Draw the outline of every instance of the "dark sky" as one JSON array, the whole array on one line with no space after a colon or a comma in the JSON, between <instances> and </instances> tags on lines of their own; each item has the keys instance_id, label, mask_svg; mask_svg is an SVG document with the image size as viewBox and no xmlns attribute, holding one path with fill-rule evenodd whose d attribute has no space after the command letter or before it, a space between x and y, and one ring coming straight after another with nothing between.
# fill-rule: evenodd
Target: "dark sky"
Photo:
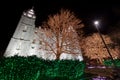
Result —
<instances>
[{"instance_id":1,"label":"dark sky","mask_svg":"<svg viewBox=\"0 0 120 80\"><path fill-rule=\"evenodd\" d=\"M70 9L72 11L74 11L77 16L82 19L86 26L92 27L93 21L97 19L101 19L102 25L102 26L106 27L104 29L108 28L108 26L116 24L120 19L120 7L118 2L115 2L115 0L111 3L106 2L102 1L97 1L97 0L93 3L94 2L90 2L91 0L86 1L86 0L53 0L14 0L7 2L9 1L4 0L1 12L2 12L1 18L2 22L2 25L0 30L1 34L0 45L0 50L5 50L7 46L9 41L13 34L15 30L20 18L23 11L27 9L32 7L33 4L34 6L34 7L36 15L36 26L40 25L42 21L44 21L47 17L49 14L53 14L60 10L59 9L63 8ZM87 29L89 30L93 29L91 28L92 29Z\"/></svg>"}]
</instances>

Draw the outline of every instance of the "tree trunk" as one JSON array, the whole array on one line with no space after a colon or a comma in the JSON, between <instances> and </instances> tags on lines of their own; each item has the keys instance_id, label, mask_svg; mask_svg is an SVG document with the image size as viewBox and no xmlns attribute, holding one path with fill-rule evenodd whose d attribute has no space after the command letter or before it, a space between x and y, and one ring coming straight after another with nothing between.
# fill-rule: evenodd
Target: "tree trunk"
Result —
<instances>
[{"instance_id":1,"label":"tree trunk","mask_svg":"<svg viewBox=\"0 0 120 80\"><path fill-rule=\"evenodd\" d=\"M59 38L59 34L58 32L57 37L56 47L57 49L56 58L57 60L60 59L61 52L59 42L60 44Z\"/></svg>"},{"instance_id":2,"label":"tree trunk","mask_svg":"<svg viewBox=\"0 0 120 80\"><path fill-rule=\"evenodd\" d=\"M60 54L56 54L56 60L59 60L60 58Z\"/></svg>"},{"instance_id":3,"label":"tree trunk","mask_svg":"<svg viewBox=\"0 0 120 80\"><path fill-rule=\"evenodd\" d=\"M103 60L100 58L98 58L101 65L102 63L103 65Z\"/></svg>"}]
</instances>

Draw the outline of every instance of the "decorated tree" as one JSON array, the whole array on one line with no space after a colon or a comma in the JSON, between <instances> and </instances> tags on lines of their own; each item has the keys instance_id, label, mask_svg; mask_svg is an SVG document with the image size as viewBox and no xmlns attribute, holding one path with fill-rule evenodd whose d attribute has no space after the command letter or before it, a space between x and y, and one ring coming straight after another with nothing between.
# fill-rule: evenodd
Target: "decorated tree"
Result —
<instances>
[{"instance_id":1,"label":"decorated tree","mask_svg":"<svg viewBox=\"0 0 120 80\"><path fill-rule=\"evenodd\" d=\"M78 39L78 35L76 31L76 29L81 28L83 27L83 23L82 25L81 20L76 17L74 13L68 10L61 9L60 12L54 15L51 15L49 16L47 21L42 24L37 31L37 35L39 36L39 40L42 46L45 46L45 48L41 47L41 49L48 51L49 53L53 53L56 57L56 59L60 59L61 54L64 53L68 54L72 54L72 56L78 56L78 55L82 56L81 53L81 51Z\"/></svg>"},{"instance_id":2,"label":"decorated tree","mask_svg":"<svg viewBox=\"0 0 120 80\"><path fill-rule=\"evenodd\" d=\"M110 57L105 46L102 41L102 40L99 35L98 33L95 33L91 35L83 38L80 44L82 48L84 55L85 56L90 59L97 59L101 64L104 59L106 59L110 58ZM111 40L109 36L105 35L102 35L105 41L105 43L106 43L113 58L118 58L119 54L118 55L119 51L119 50L117 46L114 46L114 44Z\"/></svg>"}]
</instances>

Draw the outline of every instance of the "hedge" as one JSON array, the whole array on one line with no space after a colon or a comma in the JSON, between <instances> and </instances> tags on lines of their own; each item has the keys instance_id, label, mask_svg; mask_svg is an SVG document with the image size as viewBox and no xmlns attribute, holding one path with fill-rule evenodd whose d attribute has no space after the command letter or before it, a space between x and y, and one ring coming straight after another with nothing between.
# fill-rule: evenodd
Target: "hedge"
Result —
<instances>
[{"instance_id":1,"label":"hedge","mask_svg":"<svg viewBox=\"0 0 120 80\"><path fill-rule=\"evenodd\" d=\"M104 63L106 66L112 66L113 63L115 65L113 66L120 67L120 59L114 59L114 61L110 60L105 60Z\"/></svg>"},{"instance_id":2,"label":"hedge","mask_svg":"<svg viewBox=\"0 0 120 80\"><path fill-rule=\"evenodd\" d=\"M82 60L81 62L77 60L55 60L51 61L49 60L45 60L38 58L35 56L25 57L15 56L13 57L5 58L5 57L0 59L0 80L74 80L72 79L79 80L83 80L84 74L85 64Z\"/></svg>"}]
</instances>

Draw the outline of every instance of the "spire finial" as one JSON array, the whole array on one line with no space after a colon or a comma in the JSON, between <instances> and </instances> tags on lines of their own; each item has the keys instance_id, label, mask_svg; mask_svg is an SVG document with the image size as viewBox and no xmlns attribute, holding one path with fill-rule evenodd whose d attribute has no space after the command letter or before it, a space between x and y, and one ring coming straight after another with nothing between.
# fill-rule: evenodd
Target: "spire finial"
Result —
<instances>
[{"instance_id":1,"label":"spire finial","mask_svg":"<svg viewBox=\"0 0 120 80\"><path fill-rule=\"evenodd\" d=\"M34 7L33 5L31 9L29 9L22 14L28 17L33 18L33 19L36 18L35 15L34 11Z\"/></svg>"}]
</instances>

